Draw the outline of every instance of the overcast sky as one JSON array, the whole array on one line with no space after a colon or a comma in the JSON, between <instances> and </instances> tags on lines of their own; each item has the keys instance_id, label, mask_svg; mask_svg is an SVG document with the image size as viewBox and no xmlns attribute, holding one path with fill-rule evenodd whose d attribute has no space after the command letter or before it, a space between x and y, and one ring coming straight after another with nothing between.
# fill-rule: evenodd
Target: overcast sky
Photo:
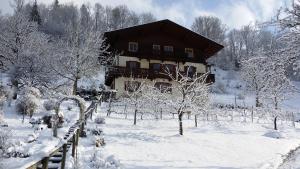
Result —
<instances>
[{"instance_id":1,"label":"overcast sky","mask_svg":"<svg viewBox=\"0 0 300 169\"><path fill-rule=\"evenodd\" d=\"M174 21L186 27L190 27L195 17L201 15L211 15L219 17L223 22L231 28L237 28L243 25L245 25L256 20L260 21L264 21L269 19L274 16L274 15L280 6L286 6L290 0L59 0L60 3L73 3L79 6L83 3L88 3L92 6L95 2L99 2L103 5L118 6L117 5L125 4L131 9L138 13L143 12L151 12L159 19L169 19ZM12 12L10 5L10 0L0 0L0 10L4 13L8 13ZM54 0L38 0L38 3L53 3ZM25 0L28 2L33 2L33 0Z\"/></svg>"}]
</instances>

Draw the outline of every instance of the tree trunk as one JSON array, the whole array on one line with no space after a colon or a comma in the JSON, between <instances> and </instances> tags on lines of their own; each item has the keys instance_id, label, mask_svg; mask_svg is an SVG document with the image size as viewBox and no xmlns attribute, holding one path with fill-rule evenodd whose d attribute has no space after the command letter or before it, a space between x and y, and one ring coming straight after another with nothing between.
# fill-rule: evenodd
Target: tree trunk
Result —
<instances>
[{"instance_id":1,"label":"tree trunk","mask_svg":"<svg viewBox=\"0 0 300 169\"><path fill-rule=\"evenodd\" d=\"M78 81L80 79L76 78L75 79L73 85L73 95L77 95Z\"/></svg>"},{"instance_id":2,"label":"tree trunk","mask_svg":"<svg viewBox=\"0 0 300 169\"><path fill-rule=\"evenodd\" d=\"M160 118L162 121L162 107L160 110Z\"/></svg>"},{"instance_id":3,"label":"tree trunk","mask_svg":"<svg viewBox=\"0 0 300 169\"><path fill-rule=\"evenodd\" d=\"M274 130L277 130L277 120L278 116L277 115L274 119Z\"/></svg>"},{"instance_id":4,"label":"tree trunk","mask_svg":"<svg viewBox=\"0 0 300 169\"><path fill-rule=\"evenodd\" d=\"M17 98L18 85L18 83L19 85L18 80L14 79L12 80L11 81L12 85L12 89L13 93L12 96L13 100L16 100Z\"/></svg>"},{"instance_id":5,"label":"tree trunk","mask_svg":"<svg viewBox=\"0 0 300 169\"><path fill-rule=\"evenodd\" d=\"M275 107L276 111L278 108L278 102L277 97L274 97Z\"/></svg>"},{"instance_id":6,"label":"tree trunk","mask_svg":"<svg viewBox=\"0 0 300 169\"><path fill-rule=\"evenodd\" d=\"M195 127L197 127L197 115L195 115Z\"/></svg>"},{"instance_id":7,"label":"tree trunk","mask_svg":"<svg viewBox=\"0 0 300 169\"><path fill-rule=\"evenodd\" d=\"M182 120L183 113L179 113L178 115L179 123L179 134L182 135L183 135L183 131Z\"/></svg>"},{"instance_id":8,"label":"tree trunk","mask_svg":"<svg viewBox=\"0 0 300 169\"><path fill-rule=\"evenodd\" d=\"M136 125L136 120L137 122L136 118L137 114L137 109L135 109L134 116L134 125Z\"/></svg>"},{"instance_id":9,"label":"tree trunk","mask_svg":"<svg viewBox=\"0 0 300 169\"><path fill-rule=\"evenodd\" d=\"M260 107L260 104L258 96L256 96L256 107Z\"/></svg>"}]
</instances>

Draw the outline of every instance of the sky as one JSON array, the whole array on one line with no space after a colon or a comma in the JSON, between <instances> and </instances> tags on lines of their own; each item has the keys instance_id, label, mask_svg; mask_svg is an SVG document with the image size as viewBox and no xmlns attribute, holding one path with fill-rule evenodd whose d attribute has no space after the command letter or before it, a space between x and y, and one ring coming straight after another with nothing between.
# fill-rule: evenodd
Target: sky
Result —
<instances>
[{"instance_id":1,"label":"sky","mask_svg":"<svg viewBox=\"0 0 300 169\"><path fill-rule=\"evenodd\" d=\"M60 3L71 3L75 4L79 6L83 3L87 3L92 6L94 3L98 2L103 5L108 5L112 6L123 5L123 4L127 5L129 9L136 11L137 13L146 12L150 12L154 14L158 19L169 19L177 23L187 27L191 26L193 22L195 17L202 15L210 15L218 17L230 28L239 28L244 25L258 21L263 21L270 20L276 14L278 9L282 6L287 6L291 0L59 0ZM0 0L0 9L4 14L13 12L10 3L11 0ZM48 4L53 3L54 0L36 0L40 3L44 3ZM33 0L25 0L28 2L33 2Z\"/></svg>"}]
</instances>

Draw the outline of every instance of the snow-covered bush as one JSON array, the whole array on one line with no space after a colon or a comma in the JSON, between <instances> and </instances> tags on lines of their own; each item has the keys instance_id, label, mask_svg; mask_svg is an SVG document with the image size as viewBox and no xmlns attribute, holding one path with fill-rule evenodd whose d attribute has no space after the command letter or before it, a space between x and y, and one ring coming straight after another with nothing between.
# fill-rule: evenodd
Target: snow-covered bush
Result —
<instances>
[{"instance_id":1,"label":"snow-covered bush","mask_svg":"<svg viewBox=\"0 0 300 169\"><path fill-rule=\"evenodd\" d=\"M43 104L44 108L48 111L54 110L56 105L56 100L50 99L48 100L46 100Z\"/></svg>"},{"instance_id":2,"label":"snow-covered bush","mask_svg":"<svg viewBox=\"0 0 300 169\"><path fill-rule=\"evenodd\" d=\"M32 116L35 113L39 103L39 100L33 95L28 93L24 95L23 95L20 97L18 99L16 103L16 109L19 113Z\"/></svg>"},{"instance_id":3,"label":"snow-covered bush","mask_svg":"<svg viewBox=\"0 0 300 169\"><path fill-rule=\"evenodd\" d=\"M32 87L26 87L19 93L22 95L30 94L36 97L36 98L40 98L41 97L41 93L39 89Z\"/></svg>"},{"instance_id":4,"label":"snow-covered bush","mask_svg":"<svg viewBox=\"0 0 300 169\"><path fill-rule=\"evenodd\" d=\"M6 153L9 147L9 140L12 134L11 135L11 131L6 129L0 128L0 157L4 156L4 153Z\"/></svg>"},{"instance_id":5,"label":"snow-covered bush","mask_svg":"<svg viewBox=\"0 0 300 169\"><path fill-rule=\"evenodd\" d=\"M101 117L96 117L95 119L95 123L98 124L105 124L105 118Z\"/></svg>"},{"instance_id":6,"label":"snow-covered bush","mask_svg":"<svg viewBox=\"0 0 300 169\"><path fill-rule=\"evenodd\" d=\"M9 158L11 157L18 158L24 158L29 157L32 153L31 151L30 153L30 148L29 146L25 146L26 143L25 143L21 141L14 141L16 142L11 142L11 143L8 148L6 153L4 155Z\"/></svg>"},{"instance_id":7,"label":"snow-covered bush","mask_svg":"<svg viewBox=\"0 0 300 169\"><path fill-rule=\"evenodd\" d=\"M102 151L98 150L95 150L93 154L90 159L90 164L92 168L98 168L115 169L120 169L121 167L120 161L114 156L112 155L105 155L107 154Z\"/></svg>"},{"instance_id":8,"label":"snow-covered bush","mask_svg":"<svg viewBox=\"0 0 300 169\"><path fill-rule=\"evenodd\" d=\"M102 129L96 128L95 128L91 130L91 134L96 136L100 136L101 134L102 133L103 133Z\"/></svg>"}]
</instances>

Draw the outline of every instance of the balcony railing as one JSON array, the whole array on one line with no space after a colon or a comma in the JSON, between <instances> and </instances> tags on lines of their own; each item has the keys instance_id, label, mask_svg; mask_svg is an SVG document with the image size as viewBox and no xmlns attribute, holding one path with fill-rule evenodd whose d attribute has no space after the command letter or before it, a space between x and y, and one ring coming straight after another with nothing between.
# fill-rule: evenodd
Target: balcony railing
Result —
<instances>
[{"instance_id":1,"label":"balcony railing","mask_svg":"<svg viewBox=\"0 0 300 169\"><path fill-rule=\"evenodd\" d=\"M161 71L159 71L151 69L139 68L132 69L125 67L116 66L109 68L106 72L105 79L105 83L106 85L110 85L112 82L114 78L121 77L122 77L143 78L152 80L158 78L159 78L171 80L173 79L167 74ZM206 79L207 84L208 83L212 83L215 81L215 77L214 74L209 74ZM170 73L174 74L173 75L175 78L175 71L174 71ZM179 73L185 74L185 72L181 72ZM197 74L200 75L202 74Z\"/></svg>"},{"instance_id":2,"label":"balcony railing","mask_svg":"<svg viewBox=\"0 0 300 169\"><path fill-rule=\"evenodd\" d=\"M184 52L176 51L171 52L160 50L140 50L142 51L132 52L125 52L124 55L132 56L144 59L148 59L165 60L175 61L184 62L190 62L201 63L205 63L205 56L202 56L198 53L196 54L192 57L188 57L188 54Z\"/></svg>"}]
</instances>

